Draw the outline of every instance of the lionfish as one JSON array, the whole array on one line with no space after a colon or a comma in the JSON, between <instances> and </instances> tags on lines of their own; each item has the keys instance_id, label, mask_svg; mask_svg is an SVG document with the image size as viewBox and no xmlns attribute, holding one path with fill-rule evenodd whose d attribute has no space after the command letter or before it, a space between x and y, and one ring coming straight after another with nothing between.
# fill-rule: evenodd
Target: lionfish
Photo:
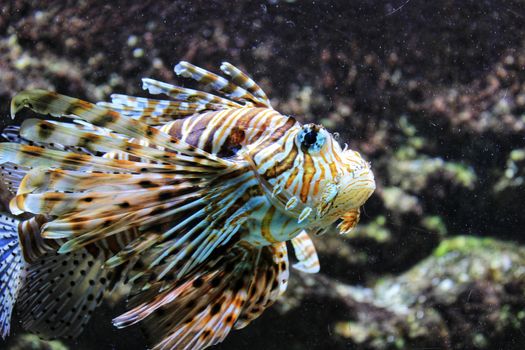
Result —
<instances>
[{"instance_id":1,"label":"lionfish","mask_svg":"<svg viewBox=\"0 0 525 350\"><path fill-rule=\"evenodd\" d=\"M49 91L29 90L16 94L11 103L12 118L24 107L56 118L24 120L20 127L9 126L3 134L10 142L0 143L0 160L4 185L12 194L8 213L0 217L0 328L3 338L9 333L11 313L16 302L23 328L48 338L78 336L103 297L121 283L131 284L127 312L113 320L114 326L121 328L140 323L154 349L202 349L222 341L232 329L243 328L257 317L285 291L289 275L287 240L291 242L297 260L293 268L312 274L319 270L318 258L309 234L322 231L338 220L340 233L347 233L358 223L360 208L376 188L370 166L357 151L342 148L323 126L312 124L301 125L294 117L282 115L273 109L267 96L251 78L228 62L219 67L228 79L182 61L175 68L176 74L200 82L216 94L175 86L152 79L143 79L143 88L151 94L169 96L166 100L112 94L112 101L95 104Z\"/></svg>"}]
</instances>

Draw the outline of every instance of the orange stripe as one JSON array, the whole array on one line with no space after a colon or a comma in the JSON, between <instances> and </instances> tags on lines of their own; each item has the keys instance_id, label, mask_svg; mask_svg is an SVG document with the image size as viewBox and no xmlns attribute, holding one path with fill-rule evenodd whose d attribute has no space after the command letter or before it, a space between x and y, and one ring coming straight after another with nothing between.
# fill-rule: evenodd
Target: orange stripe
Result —
<instances>
[{"instance_id":1,"label":"orange stripe","mask_svg":"<svg viewBox=\"0 0 525 350\"><path fill-rule=\"evenodd\" d=\"M324 163L329 165L330 171L332 178L336 178L338 174L337 168L335 164L335 161L329 161L327 160L325 152L320 152L320 155ZM334 152L330 153L334 156L336 156L336 153ZM339 157L336 158L339 159ZM339 163L341 163L340 160Z\"/></svg>"},{"instance_id":2,"label":"orange stripe","mask_svg":"<svg viewBox=\"0 0 525 350\"><path fill-rule=\"evenodd\" d=\"M332 154L337 162L342 163L342 161L337 152L332 151ZM333 151L333 148L332 149Z\"/></svg>"},{"instance_id":3,"label":"orange stripe","mask_svg":"<svg viewBox=\"0 0 525 350\"><path fill-rule=\"evenodd\" d=\"M288 117L284 124L277 128L273 132L268 139L264 141L253 155L254 159L257 155L257 154L263 150L270 145L277 142L282 142L281 138L287 134L287 133L296 123L295 119ZM262 135L263 130L269 126L268 120L271 118L267 118L264 123L264 127L262 127L260 132Z\"/></svg>"},{"instance_id":4,"label":"orange stripe","mask_svg":"<svg viewBox=\"0 0 525 350\"><path fill-rule=\"evenodd\" d=\"M293 167L296 157L298 153L297 147L294 143L292 148L288 154L284 159L268 169L264 175L267 179L276 177L282 174ZM259 163L262 164L269 158L273 157L282 150L277 150L269 155L263 160ZM288 137L285 137L284 144Z\"/></svg>"},{"instance_id":5,"label":"orange stripe","mask_svg":"<svg viewBox=\"0 0 525 350\"><path fill-rule=\"evenodd\" d=\"M236 116L238 112L239 113L243 114L247 111L244 111L240 112L239 109L232 109L229 113L224 116L225 120L223 124L220 127L218 136L214 137L213 142L214 147L215 143L223 137L229 126L233 123L235 118L233 117ZM215 136L215 132L212 136L212 137Z\"/></svg>"},{"instance_id":6,"label":"orange stripe","mask_svg":"<svg viewBox=\"0 0 525 350\"><path fill-rule=\"evenodd\" d=\"M276 209L274 206L271 206L266 213L262 221L261 226L261 233L264 238L270 243L277 243L278 241L272 236L270 228L270 225L273 219Z\"/></svg>"},{"instance_id":7,"label":"orange stripe","mask_svg":"<svg viewBox=\"0 0 525 350\"><path fill-rule=\"evenodd\" d=\"M323 165L321 163L319 166L321 172L319 178L315 183L314 186L314 190L313 195L315 196L319 193L319 189L321 181L325 178L325 170ZM323 160L326 164L326 160L323 155L322 158Z\"/></svg>"},{"instance_id":8,"label":"orange stripe","mask_svg":"<svg viewBox=\"0 0 525 350\"><path fill-rule=\"evenodd\" d=\"M290 187L298 173L298 169L299 168L295 167L292 172L291 174L288 178L286 182L285 188L288 189Z\"/></svg>"},{"instance_id":9,"label":"orange stripe","mask_svg":"<svg viewBox=\"0 0 525 350\"><path fill-rule=\"evenodd\" d=\"M333 178L335 179L336 178L338 174L337 169L334 162L330 162L328 163L332 177Z\"/></svg>"},{"instance_id":10,"label":"orange stripe","mask_svg":"<svg viewBox=\"0 0 525 350\"><path fill-rule=\"evenodd\" d=\"M301 200L303 203L307 202L311 181L315 173L315 167L313 163L312 157L310 156L308 152L304 152L304 170L302 182L302 186L300 196Z\"/></svg>"}]
</instances>

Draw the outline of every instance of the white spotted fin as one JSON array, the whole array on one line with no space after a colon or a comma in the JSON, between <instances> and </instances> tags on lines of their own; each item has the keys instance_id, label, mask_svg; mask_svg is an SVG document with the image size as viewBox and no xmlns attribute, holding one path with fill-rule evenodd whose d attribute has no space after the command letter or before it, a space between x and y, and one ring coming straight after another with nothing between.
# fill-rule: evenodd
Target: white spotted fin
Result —
<instances>
[{"instance_id":1,"label":"white spotted fin","mask_svg":"<svg viewBox=\"0 0 525 350\"><path fill-rule=\"evenodd\" d=\"M29 169L10 162L6 162L0 166L0 177L2 182L10 193L12 195L16 194L22 180L25 175Z\"/></svg>"}]
</instances>

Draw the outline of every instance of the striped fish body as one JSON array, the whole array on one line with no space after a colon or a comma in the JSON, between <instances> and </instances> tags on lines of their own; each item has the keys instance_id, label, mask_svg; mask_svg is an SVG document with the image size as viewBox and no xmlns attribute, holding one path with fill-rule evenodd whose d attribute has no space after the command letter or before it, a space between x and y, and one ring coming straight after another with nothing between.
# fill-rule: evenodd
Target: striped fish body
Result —
<instances>
[{"instance_id":1,"label":"striped fish body","mask_svg":"<svg viewBox=\"0 0 525 350\"><path fill-rule=\"evenodd\" d=\"M258 153L258 149L265 149L270 145L280 145L279 140L286 134L291 134L301 129L298 123L291 118L284 116L270 108L261 108L247 107L237 109L203 113L168 123L161 127L162 131L201 149L221 157L237 158L241 161ZM229 187L235 188L239 198L238 210L243 212L246 219L243 229L241 239L257 246L262 246L290 240L299 234L306 225L298 223L296 218L278 209L266 195L264 189L260 184L260 176L266 176L258 170L258 175L251 169L240 177L224 180L232 183ZM275 186L277 178L267 178L269 186Z\"/></svg>"},{"instance_id":2,"label":"striped fish body","mask_svg":"<svg viewBox=\"0 0 525 350\"><path fill-rule=\"evenodd\" d=\"M346 218L345 214L357 212L360 205L365 202L375 187L373 176L368 165L356 151L343 151L335 140L321 127L313 125L302 126L292 118L284 116L270 108L244 108L205 113L174 121L163 126L161 130L208 152L224 157L250 158L257 176L242 189L249 192L249 199L244 207L250 218L244 239L256 245L265 245L290 240L296 236L304 229L314 229L320 226L325 226L340 218ZM324 146L310 153L301 136L308 133L313 133L324 139ZM345 187L363 187L362 191L352 194L337 193L340 197L337 205L332 205L336 196L331 193L340 190L342 178L348 182ZM357 215L346 230L350 230L358 219Z\"/></svg>"},{"instance_id":3,"label":"striped fish body","mask_svg":"<svg viewBox=\"0 0 525 350\"><path fill-rule=\"evenodd\" d=\"M258 174L246 174L243 182L233 183L239 193L247 193L239 197L244 203L239 205L247 218L242 238L256 246L262 246L290 240L297 236L302 230L319 221L321 215L313 213L309 220L299 220L301 214L308 211L310 207L317 208L323 205L325 199L323 195L345 170L342 160L345 156L337 143L329 140L329 144L318 154L310 155L298 139L299 134L304 131L301 125L292 118L284 116L272 109L247 107L200 114L171 122L161 127L163 132L213 154L223 157L249 158L253 163L253 171ZM289 194L285 196L281 195L281 203L276 205L275 195L277 189ZM333 221L342 216L345 210L340 210L328 220ZM294 209L283 205L285 199L287 203L297 199ZM347 167L364 165L357 161ZM271 187L272 194L268 196L268 191ZM260 185L265 182L266 187Z\"/></svg>"},{"instance_id":4,"label":"striped fish body","mask_svg":"<svg viewBox=\"0 0 525 350\"><path fill-rule=\"evenodd\" d=\"M182 61L175 68L176 74L194 79L224 96L188 89L149 79L143 79L143 87L152 94L165 94L169 100L113 95L111 103L94 104L52 92L36 90L22 92L12 100L12 115L26 106L39 113L71 119L72 122L30 119L23 122L17 135L11 128L7 143L0 144L0 159L6 170L13 164L18 168L4 176L14 197L9 204L12 214L35 215L15 228L11 224L5 229L6 241L4 257L21 265L0 275L2 279L14 280L8 294L0 295L0 325L5 336L8 330L8 319L24 273L27 277L20 290L23 323L27 329L49 337L75 336L80 332L104 294L118 281L128 281L132 286L128 311L112 321L118 328L141 324L156 349L201 349L222 341L231 329L243 328L274 302L286 289L289 271L286 241L291 241L298 261L293 267L311 274L320 270L317 255L308 234L341 219L340 232L349 232L359 220L359 209L376 187L369 164L356 152L341 148L329 132L319 125L302 125L293 118L276 112L259 86L245 74L230 64L220 65L228 79ZM17 231L24 262L15 257L13 232Z\"/></svg>"},{"instance_id":5,"label":"striped fish body","mask_svg":"<svg viewBox=\"0 0 525 350\"><path fill-rule=\"evenodd\" d=\"M299 124L292 119L284 116L272 109L266 108L246 107L242 108L208 112L194 115L169 122L162 126L160 130L171 136L212 154L222 157L243 161L243 157L256 153L258 148L264 149L267 144L278 144L279 135L300 130ZM281 213L267 197L263 188L261 188L258 176L250 169L237 177L223 179L225 186L234 189L238 198L235 206L245 217L240 239L251 243L256 246L262 246L287 241L298 235L305 226L305 223L299 224L293 215L288 215L288 211ZM123 248L130 238L120 240L116 242L116 237L112 237L107 241L98 243L99 248L108 249L113 253ZM130 156L124 152L112 152L104 155L104 157L123 160L136 160L147 163L148 159ZM141 140L129 140L145 146L155 146ZM277 178L268 178L268 183L273 187L276 182Z\"/></svg>"}]
</instances>

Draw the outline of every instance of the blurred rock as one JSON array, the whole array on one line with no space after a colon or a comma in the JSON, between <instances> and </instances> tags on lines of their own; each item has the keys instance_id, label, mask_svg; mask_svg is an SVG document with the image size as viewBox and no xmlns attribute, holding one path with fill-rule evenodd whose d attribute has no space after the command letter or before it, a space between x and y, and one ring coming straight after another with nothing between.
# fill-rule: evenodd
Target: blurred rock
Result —
<instances>
[{"instance_id":1,"label":"blurred rock","mask_svg":"<svg viewBox=\"0 0 525 350\"><path fill-rule=\"evenodd\" d=\"M441 349L490 349L494 348L521 349L525 336L520 331L525 324L525 250L515 244L488 239L461 236L441 242L431 256L398 277L384 277L369 288L350 286L330 279L323 275L313 276L302 275L300 279L295 279L296 287L284 298L282 310L288 312L290 305L301 305L300 300L314 298L341 305L345 308L346 319L333 319L331 314L326 314L326 324L333 327L339 348L372 349L436 348ZM289 318L288 323L300 322ZM282 317L288 317L286 312Z\"/></svg>"}]
</instances>

